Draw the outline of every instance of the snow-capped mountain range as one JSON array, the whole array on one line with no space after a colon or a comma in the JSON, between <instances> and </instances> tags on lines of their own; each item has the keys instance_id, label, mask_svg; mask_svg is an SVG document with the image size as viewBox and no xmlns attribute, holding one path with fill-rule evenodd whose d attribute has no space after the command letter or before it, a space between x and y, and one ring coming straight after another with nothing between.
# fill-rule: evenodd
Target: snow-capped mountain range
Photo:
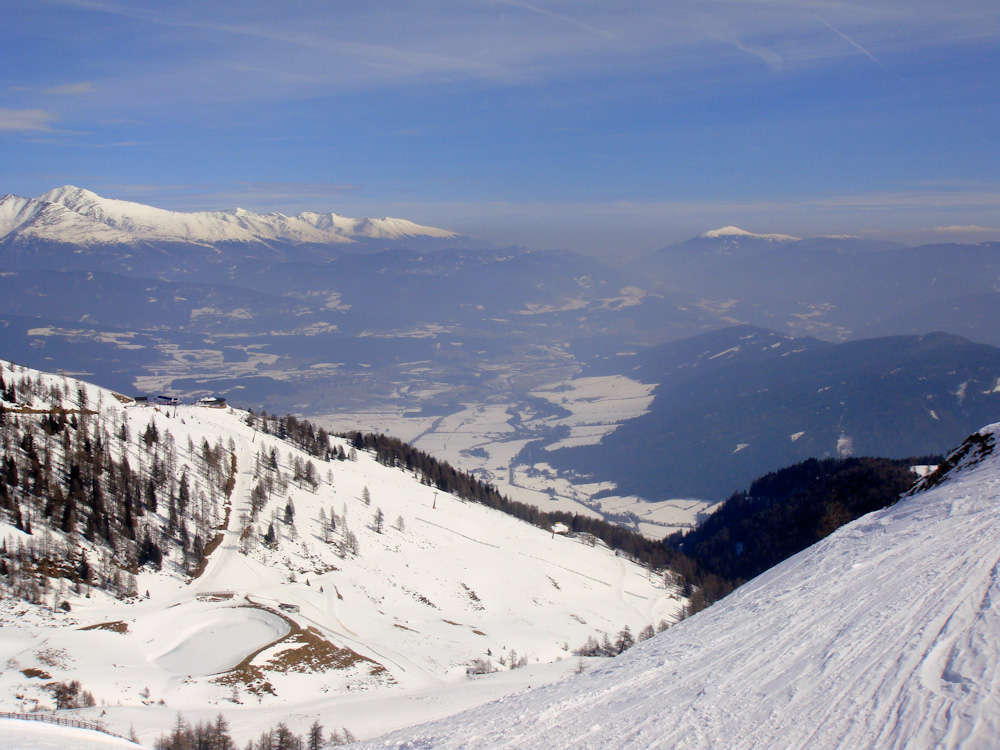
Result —
<instances>
[{"instance_id":1,"label":"snow-capped mountain range","mask_svg":"<svg viewBox=\"0 0 1000 750\"><path fill-rule=\"evenodd\" d=\"M167 242L206 245L229 242L247 243L272 242L347 245L368 240L400 240L412 238L455 239L456 233L395 218L349 218L333 213L303 212L291 217L279 213L259 214L239 208L226 211L176 212L132 202L105 198L83 188L63 186L35 198L25 198L9 194L0 199L0 241L43 241L88 246L145 242Z\"/></svg>"},{"instance_id":2,"label":"snow-capped mountain range","mask_svg":"<svg viewBox=\"0 0 1000 750\"><path fill-rule=\"evenodd\" d=\"M657 747L816 750L826 748L965 748L969 750L995 748L1000 734L1000 582L1000 530L995 515L1000 493L1000 456L994 454L1000 427L994 424L971 437L941 468L894 506L863 517L742 587L724 600L590 673L378 741L361 747L450 750L551 747L610 750Z\"/></svg>"}]
</instances>

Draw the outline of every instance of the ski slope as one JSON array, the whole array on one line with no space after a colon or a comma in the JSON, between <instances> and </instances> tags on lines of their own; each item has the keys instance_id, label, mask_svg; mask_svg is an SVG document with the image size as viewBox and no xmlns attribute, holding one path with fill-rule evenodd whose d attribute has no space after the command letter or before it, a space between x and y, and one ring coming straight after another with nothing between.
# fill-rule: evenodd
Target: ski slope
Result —
<instances>
[{"instance_id":1,"label":"ski slope","mask_svg":"<svg viewBox=\"0 0 1000 750\"><path fill-rule=\"evenodd\" d=\"M93 385L81 396L75 380L0 363L0 373L9 382L26 375L48 386L68 386L62 408L97 411L116 436L126 424L129 442L112 441L134 467L149 466L140 438L152 421L163 440L170 434L179 454L176 471L192 478L192 497L210 503L198 460L203 442L223 444L237 465L232 497L216 497L220 539L200 575L190 578L178 567L180 553L174 546L160 572L144 566L136 573L138 597L117 599L98 589L76 592L64 580L56 582L38 606L6 596L0 605L0 711L25 712L52 708L51 682L77 680L96 697L97 707L68 712L127 736L132 727L148 746L183 713L192 723L224 712L239 744L282 721L301 734L316 718L331 728L345 726L362 738L447 715L526 688L562 679L578 666L572 652L590 637L677 620L685 603L674 584L596 543L555 534L420 483L410 472L384 466L363 450L345 461L313 459L292 445L247 424L247 414L236 409L137 406ZM260 478L258 456L273 451L288 487L272 496L255 521L249 520L251 491ZM290 481L296 460L315 463L318 484ZM35 519L33 540L59 545L66 536ZM30 540L26 533L0 521L0 537L11 549ZM20 403L18 419L34 419L52 404L32 401ZM358 553L340 554L337 543L348 528L357 538ZM498 671L469 677L467 667L481 659ZM337 531L325 535L319 518L337 515ZM99 565L99 551L79 537L93 565ZM260 542L271 524L277 537L273 549ZM144 523L164 523L165 501L158 514L146 514ZM378 509L385 517L380 533L373 522ZM331 437L333 443L351 453L348 443ZM57 465L60 441L50 441ZM68 613L55 606L64 599L72 606ZM287 507L294 508L294 521L284 520Z\"/></svg>"},{"instance_id":2,"label":"ski slope","mask_svg":"<svg viewBox=\"0 0 1000 750\"><path fill-rule=\"evenodd\" d=\"M728 748L848 749L995 748L1000 737L1000 541L1000 457L991 454L1000 426L987 427L941 485L909 496L891 508L863 517L751 582L717 604L589 673L362 746L370 748L444 749L473 748Z\"/></svg>"}]
</instances>

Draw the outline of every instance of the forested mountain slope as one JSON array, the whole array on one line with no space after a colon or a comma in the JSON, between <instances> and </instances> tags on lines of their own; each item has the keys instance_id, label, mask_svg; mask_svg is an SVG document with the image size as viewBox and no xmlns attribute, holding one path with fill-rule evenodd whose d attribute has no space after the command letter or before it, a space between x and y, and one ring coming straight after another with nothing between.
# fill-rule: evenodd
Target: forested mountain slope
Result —
<instances>
[{"instance_id":1,"label":"forested mountain slope","mask_svg":"<svg viewBox=\"0 0 1000 750\"><path fill-rule=\"evenodd\" d=\"M697 528L667 537L666 543L683 554L685 578L698 583L698 589L692 592L692 608L697 609L722 597L735 588L827 536L841 526L863 515L892 504L918 480L914 468L927 469L927 461L938 462L940 457L912 459L852 458L811 459L768 474L754 481L747 490L735 493L714 510Z\"/></svg>"},{"instance_id":2,"label":"forested mountain slope","mask_svg":"<svg viewBox=\"0 0 1000 750\"><path fill-rule=\"evenodd\" d=\"M634 493L649 499L689 496L720 501L765 473L814 457L878 456L898 458L945 452L979 426L1000 419L1000 349L950 335L898 336L833 344L815 339L795 339L751 326L737 326L651 349L636 356L636 377L658 384L650 410L604 438L600 444L551 452L551 463L597 479L616 481L620 493Z\"/></svg>"}]
</instances>

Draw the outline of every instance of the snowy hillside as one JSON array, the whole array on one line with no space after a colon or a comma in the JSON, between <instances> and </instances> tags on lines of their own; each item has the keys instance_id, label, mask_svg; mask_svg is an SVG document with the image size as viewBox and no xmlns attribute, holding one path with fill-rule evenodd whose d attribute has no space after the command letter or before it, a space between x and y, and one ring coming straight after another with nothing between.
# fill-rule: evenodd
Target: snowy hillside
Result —
<instances>
[{"instance_id":1,"label":"snowy hillside","mask_svg":"<svg viewBox=\"0 0 1000 750\"><path fill-rule=\"evenodd\" d=\"M146 745L172 724L179 710L194 720L226 712L238 740L284 720L301 733L315 717L364 737L448 714L521 688L558 680L578 665L571 651L595 637L674 622L685 605L672 583L591 540L556 534L436 489L411 471L379 464L372 455L340 439L302 432L301 423L259 419L228 407L142 406L102 388L0 362L0 437L15 469L1 463L0 528L0 626L0 711L31 711L55 705L54 685L80 682L78 716L100 720L122 735L132 726ZM92 478L76 467L85 451L102 456ZM130 499L120 508L111 497L113 481ZM79 512L67 499L79 496ZM130 495L132 482L143 494Z\"/></svg>"},{"instance_id":2,"label":"snowy hillside","mask_svg":"<svg viewBox=\"0 0 1000 750\"><path fill-rule=\"evenodd\" d=\"M83 245L139 242L173 242L205 245L224 242L253 243L275 241L291 243L351 244L358 238L399 240L403 238L454 238L455 233L394 218L354 219L333 214L302 213L296 216L273 213L263 215L242 209L186 213L170 211L132 202L104 198L90 191L72 186L63 186L30 200L9 194L0 200L0 240L45 241Z\"/></svg>"},{"instance_id":3,"label":"snowy hillside","mask_svg":"<svg viewBox=\"0 0 1000 750\"><path fill-rule=\"evenodd\" d=\"M885 510L864 517L744 586L726 599L590 673L364 746L384 748L637 748L644 747L723 748L995 748L1000 734L1000 583L1000 532L996 511L1000 495L1000 455L994 455L1000 424L974 435L945 465L946 473L924 480L923 489Z\"/></svg>"}]
</instances>

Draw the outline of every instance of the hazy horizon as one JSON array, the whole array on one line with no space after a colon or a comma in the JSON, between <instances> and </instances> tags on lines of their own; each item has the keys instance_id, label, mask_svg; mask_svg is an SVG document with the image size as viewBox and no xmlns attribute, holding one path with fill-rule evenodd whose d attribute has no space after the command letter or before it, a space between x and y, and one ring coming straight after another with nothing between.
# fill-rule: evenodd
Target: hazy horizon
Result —
<instances>
[{"instance_id":1,"label":"hazy horizon","mask_svg":"<svg viewBox=\"0 0 1000 750\"><path fill-rule=\"evenodd\" d=\"M787 0L639 3L450 0L430 7L406 1L384 8L254 1L238 6L185 2L159 6L110 1L53 0L7 7L0 54L7 81L0 95L0 191L31 197L63 184L174 210L332 211L353 216L398 216L502 244L574 249L608 258L639 255L719 226L798 235L850 234L915 244L953 239L972 242L1000 239L1000 155L995 140L1000 81L987 73L1000 63L1000 6L981 0L955 5L938 0L818 3Z\"/></svg>"}]
</instances>

